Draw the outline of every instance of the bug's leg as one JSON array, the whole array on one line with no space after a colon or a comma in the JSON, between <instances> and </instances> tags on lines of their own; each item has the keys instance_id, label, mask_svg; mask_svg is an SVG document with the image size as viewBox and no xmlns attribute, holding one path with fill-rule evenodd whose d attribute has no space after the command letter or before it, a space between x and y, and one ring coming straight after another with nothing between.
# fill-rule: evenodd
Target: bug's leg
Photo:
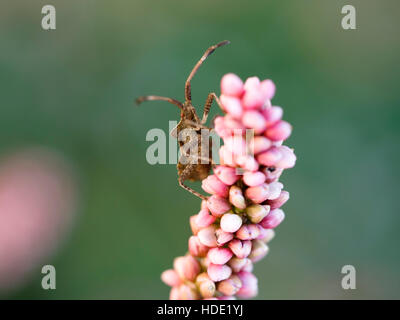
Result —
<instances>
[{"instance_id":1,"label":"bug's leg","mask_svg":"<svg viewBox=\"0 0 400 320\"><path fill-rule=\"evenodd\" d=\"M138 105L145 101L150 101L159 100L166 101L179 107L179 109L183 110L183 104L177 100L176 100L172 98L158 96L154 96L152 95L150 96L142 96L136 99L136 104L138 104Z\"/></svg>"},{"instance_id":2,"label":"bug's leg","mask_svg":"<svg viewBox=\"0 0 400 320\"><path fill-rule=\"evenodd\" d=\"M191 83L190 83L193 77L201 65L207 57L213 53L215 49L222 46L230 43L229 41L225 40L208 48L200 59L196 64L189 75L186 81L185 86L185 101L191 101Z\"/></svg>"},{"instance_id":3,"label":"bug's leg","mask_svg":"<svg viewBox=\"0 0 400 320\"><path fill-rule=\"evenodd\" d=\"M219 99L215 93L209 93L208 98L207 96L206 102L204 108L203 116L201 122L203 125L206 123L210 110L213 101L215 98L215 100L222 110L223 110L221 103Z\"/></svg>"},{"instance_id":4,"label":"bug's leg","mask_svg":"<svg viewBox=\"0 0 400 320\"><path fill-rule=\"evenodd\" d=\"M188 177L191 171L191 170L195 169L195 165L189 164L185 167L185 168L181 174L178 178L179 185L186 190L203 200L207 200L207 197L203 195L189 187L184 184L184 180Z\"/></svg>"}]
</instances>

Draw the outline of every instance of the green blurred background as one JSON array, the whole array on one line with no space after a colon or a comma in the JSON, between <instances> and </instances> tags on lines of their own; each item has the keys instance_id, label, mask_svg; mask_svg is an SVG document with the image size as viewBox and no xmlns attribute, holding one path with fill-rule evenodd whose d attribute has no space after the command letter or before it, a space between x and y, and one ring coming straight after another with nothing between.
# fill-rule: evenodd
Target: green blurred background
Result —
<instances>
[{"instance_id":1,"label":"green blurred background","mask_svg":"<svg viewBox=\"0 0 400 320\"><path fill-rule=\"evenodd\" d=\"M144 154L151 143L144 140L150 128L168 129L168 121L177 119L179 115L175 107L161 102L149 103L140 108L133 107L134 97L145 94L158 94L182 99L184 82L193 65L209 45L228 38L232 44L220 49L203 65L192 83L194 104L202 107L208 92L219 91L219 80L225 73L234 72L244 78L255 75L275 80L278 89L273 104L284 107L286 120L293 124L294 132L287 144L295 149L298 159L296 167L285 172L281 179L292 196L284 208L287 218L278 229L268 257L256 265L255 272L259 279L260 299L360 299L400 298L400 210L398 198L399 187L400 55L400 5L398 1L353 0L349 1L307 0L263 1L206 0L200 1L99 1L77 0L20 1L2 0L0 4L0 152L5 155L10 149L27 145L47 146L63 154L75 167L79 175L81 204L78 217L66 242L47 263L55 265L57 272L57 290L41 290L40 266L25 285L4 297L32 299L168 299L168 288L159 279L160 273L171 266L173 258L186 252L189 231L188 217L199 211L199 200L178 187L175 165L148 165ZM57 30L45 31L41 28L41 7L46 4L53 4L57 11ZM357 9L357 30L341 29L341 6L351 3ZM357 290L341 289L341 267L347 264L355 265L357 272ZM220 112L215 105L213 114Z\"/></svg>"}]
</instances>

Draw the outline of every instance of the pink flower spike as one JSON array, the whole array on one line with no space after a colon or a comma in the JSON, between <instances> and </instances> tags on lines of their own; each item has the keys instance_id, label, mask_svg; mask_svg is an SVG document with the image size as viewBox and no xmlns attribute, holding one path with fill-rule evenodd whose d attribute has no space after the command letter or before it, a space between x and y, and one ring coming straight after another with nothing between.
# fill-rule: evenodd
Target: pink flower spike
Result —
<instances>
[{"instance_id":1,"label":"pink flower spike","mask_svg":"<svg viewBox=\"0 0 400 320\"><path fill-rule=\"evenodd\" d=\"M258 223L261 222L264 217L266 217L270 210L269 206L262 205L258 204L254 204L249 206L246 208L246 213L250 221L254 223Z\"/></svg>"},{"instance_id":2,"label":"pink flower spike","mask_svg":"<svg viewBox=\"0 0 400 320\"><path fill-rule=\"evenodd\" d=\"M172 269L168 269L170 270L165 270L161 275L161 280L166 284L171 287L178 286L181 284L181 280L176 271Z\"/></svg>"},{"instance_id":3,"label":"pink flower spike","mask_svg":"<svg viewBox=\"0 0 400 320\"><path fill-rule=\"evenodd\" d=\"M227 199L221 197L216 195L212 195L207 201L207 204L208 208L211 212L212 215L216 217L220 217L225 213L229 211L231 207Z\"/></svg>"},{"instance_id":4,"label":"pink flower spike","mask_svg":"<svg viewBox=\"0 0 400 320\"><path fill-rule=\"evenodd\" d=\"M177 288L179 288L179 300L196 300L200 298L200 297L197 290L196 290L195 286L191 286L187 284L183 284Z\"/></svg>"},{"instance_id":5,"label":"pink flower spike","mask_svg":"<svg viewBox=\"0 0 400 320\"><path fill-rule=\"evenodd\" d=\"M283 171L283 169L282 168L266 167L262 170L266 177L266 182L269 183L273 182L278 180L281 175Z\"/></svg>"},{"instance_id":6,"label":"pink flower spike","mask_svg":"<svg viewBox=\"0 0 400 320\"><path fill-rule=\"evenodd\" d=\"M281 119L283 115L283 110L281 107L277 106L274 106L266 108L262 111L264 116L267 123L267 127L270 127Z\"/></svg>"},{"instance_id":7,"label":"pink flower spike","mask_svg":"<svg viewBox=\"0 0 400 320\"><path fill-rule=\"evenodd\" d=\"M258 186L264 183L266 179L265 175L261 172L259 171L255 171L257 172L245 172L243 176L243 182L248 186L253 187Z\"/></svg>"},{"instance_id":8,"label":"pink flower spike","mask_svg":"<svg viewBox=\"0 0 400 320\"><path fill-rule=\"evenodd\" d=\"M273 200L268 200L267 202L269 206L273 209L279 208L288 201L289 197L289 192L282 190L278 198L277 198Z\"/></svg>"},{"instance_id":9,"label":"pink flower spike","mask_svg":"<svg viewBox=\"0 0 400 320\"><path fill-rule=\"evenodd\" d=\"M260 260L266 256L269 250L268 246L263 242L260 240L255 240L253 241L252 242L252 249L250 254L248 258L254 263L258 262Z\"/></svg>"},{"instance_id":10,"label":"pink flower spike","mask_svg":"<svg viewBox=\"0 0 400 320\"><path fill-rule=\"evenodd\" d=\"M228 197L228 186L221 181L220 181L216 175L209 175L207 178L202 181L202 186L203 190L210 194L214 194L219 196L222 197Z\"/></svg>"},{"instance_id":11,"label":"pink flower spike","mask_svg":"<svg viewBox=\"0 0 400 320\"><path fill-rule=\"evenodd\" d=\"M271 210L270 212L260 223L261 226L266 229L273 229L275 228L284 220L285 216L284 212L280 209L273 209L275 210Z\"/></svg>"},{"instance_id":12,"label":"pink flower spike","mask_svg":"<svg viewBox=\"0 0 400 320\"><path fill-rule=\"evenodd\" d=\"M225 264L231 259L233 255L232 251L228 248L221 248L218 247L210 249L207 256L210 262L214 264L221 265Z\"/></svg>"},{"instance_id":13,"label":"pink flower spike","mask_svg":"<svg viewBox=\"0 0 400 320\"><path fill-rule=\"evenodd\" d=\"M189 238L188 245L189 251L192 256L198 257L202 257L206 256L207 253L209 248L203 244L201 242L197 236L192 236Z\"/></svg>"},{"instance_id":14,"label":"pink flower spike","mask_svg":"<svg viewBox=\"0 0 400 320\"><path fill-rule=\"evenodd\" d=\"M200 242L204 245L208 247L216 247L217 245L217 240L215 232L216 232L216 227L213 225L212 225L208 227L200 230L198 233L198 237Z\"/></svg>"},{"instance_id":15,"label":"pink flower spike","mask_svg":"<svg viewBox=\"0 0 400 320\"><path fill-rule=\"evenodd\" d=\"M269 191L268 185L264 183L264 184L261 185L256 187L250 187L246 189L245 194L246 198L250 199L252 202L258 204L263 202L268 199Z\"/></svg>"},{"instance_id":16,"label":"pink flower spike","mask_svg":"<svg viewBox=\"0 0 400 320\"><path fill-rule=\"evenodd\" d=\"M200 266L198 262L195 258L190 255L187 255L183 257L179 257L174 260L174 268L177 273L182 280L186 280L193 281L200 272Z\"/></svg>"},{"instance_id":17,"label":"pink flower spike","mask_svg":"<svg viewBox=\"0 0 400 320\"><path fill-rule=\"evenodd\" d=\"M272 126L267 129L265 133L265 136L269 139L273 141L281 141L285 140L290 136L292 131L292 127L288 122L281 120L280 120Z\"/></svg>"},{"instance_id":18,"label":"pink flower spike","mask_svg":"<svg viewBox=\"0 0 400 320\"><path fill-rule=\"evenodd\" d=\"M258 281L257 279L252 273L244 271L242 271L238 273L238 277L239 277L242 283L242 286L240 290L236 294L238 297L246 299L255 297L258 293Z\"/></svg>"},{"instance_id":19,"label":"pink flower spike","mask_svg":"<svg viewBox=\"0 0 400 320\"><path fill-rule=\"evenodd\" d=\"M246 208L246 202L242 192L241 188L235 185L232 185L229 191L229 200L231 204L232 204L237 208L242 209L242 210Z\"/></svg>"},{"instance_id":20,"label":"pink flower spike","mask_svg":"<svg viewBox=\"0 0 400 320\"><path fill-rule=\"evenodd\" d=\"M237 273L241 271L246 264L248 259L246 258L242 258L232 257L230 261L229 260L228 265L232 268L233 272Z\"/></svg>"},{"instance_id":21,"label":"pink flower spike","mask_svg":"<svg viewBox=\"0 0 400 320\"><path fill-rule=\"evenodd\" d=\"M202 281L199 285L199 290L203 298L204 298L208 299L213 297L215 293L216 289L215 283L211 280L204 280L206 281Z\"/></svg>"},{"instance_id":22,"label":"pink flower spike","mask_svg":"<svg viewBox=\"0 0 400 320\"><path fill-rule=\"evenodd\" d=\"M246 263L243 267L241 271L250 272L252 272L254 267L253 262L248 258L246 259Z\"/></svg>"},{"instance_id":23,"label":"pink flower spike","mask_svg":"<svg viewBox=\"0 0 400 320\"><path fill-rule=\"evenodd\" d=\"M219 116L214 119L214 129L219 136L223 138L228 137L230 134L231 136L231 130L227 129L225 125L225 121L224 117L220 116Z\"/></svg>"},{"instance_id":24,"label":"pink flower spike","mask_svg":"<svg viewBox=\"0 0 400 320\"><path fill-rule=\"evenodd\" d=\"M236 275L232 275L231 277L218 283L217 290L223 294L227 296L231 296L235 295L242 285L240 278Z\"/></svg>"},{"instance_id":25,"label":"pink flower spike","mask_svg":"<svg viewBox=\"0 0 400 320\"><path fill-rule=\"evenodd\" d=\"M263 94L259 88L251 88L248 90L246 90L242 98L242 104L245 109L250 110L258 109L262 107L266 99L265 98Z\"/></svg>"},{"instance_id":26,"label":"pink flower spike","mask_svg":"<svg viewBox=\"0 0 400 320\"><path fill-rule=\"evenodd\" d=\"M221 93L225 95L240 97L242 94L244 89L244 85L242 80L236 75L232 73L228 73L223 76L221 80Z\"/></svg>"},{"instance_id":27,"label":"pink flower spike","mask_svg":"<svg viewBox=\"0 0 400 320\"><path fill-rule=\"evenodd\" d=\"M240 135L244 135L246 133L245 131L246 129L244 125L242 124L241 119L236 119L231 115L227 114L224 118L224 125L226 129L230 134L231 135L236 134Z\"/></svg>"},{"instance_id":28,"label":"pink flower spike","mask_svg":"<svg viewBox=\"0 0 400 320\"><path fill-rule=\"evenodd\" d=\"M227 279L231 276L232 272L232 270L229 266L225 265L218 265L210 263L208 267L207 272L211 280L215 282L223 281L223 280Z\"/></svg>"},{"instance_id":29,"label":"pink flower spike","mask_svg":"<svg viewBox=\"0 0 400 320\"><path fill-rule=\"evenodd\" d=\"M271 147L271 148L264 152L257 155L256 160L261 164L268 167L272 167L276 165L280 159L281 160L283 158L283 154L282 153L278 147Z\"/></svg>"},{"instance_id":30,"label":"pink flower spike","mask_svg":"<svg viewBox=\"0 0 400 320\"><path fill-rule=\"evenodd\" d=\"M220 221L220 224L221 228L223 231L232 233L235 232L241 227L242 223L242 219L239 215L230 213L227 213L223 215Z\"/></svg>"},{"instance_id":31,"label":"pink flower spike","mask_svg":"<svg viewBox=\"0 0 400 320\"><path fill-rule=\"evenodd\" d=\"M236 233L236 238L240 239L241 240L251 240L255 239L259 236L260 232L260 231L257 225L255 224L250 224L248 225L243 225Z\"/></svg>"},{"instance_id":32,"label":"pink flower spike","mask_svg":"<svg viewBox=\"0 0 400 320\"><path fill-rule=\"evenodd\" d=\"M239 120L242 116L243 112L242 106L240 101L237 97L233 97L225 95L221 95L220 97L220 101L223 107L225 112L234 118Z\"/></svg>"},{"instance_id":33,"label":"pink flower spike","mask_svg":"<svg viewBox=\"0 0 400 320\"><path fill-rule=\"evenodd\" d=\"M229 248L230 248L237 258L245 258L250 254L251 250L251 245L252 245L251 241L242 241L238 239L235 239L228 243Z\"/></svg>"},{"instance_id":34,"label":"pink flower spike","mask_svg":"<svg viewBox=\"0 0 400 320\"><path fill-rule=\"evenodd\" d=\"M201 228L207 227L215 222L216 219L217 218L211 215L210 214L208 208L204 209L203 209L197 214L195 222L198 227Z\"/></svg>"},{"instance_id":35,"label":"pink flower spike","mask_svg":"<svg viewBox=\"0 0 400 320\"><path fill-rule=\"evenodd\" d=\"M220 165L215 168L214 171L215 174L219 179L221 181L225 184L229 186L233 185L233 184L239 180L240 176L236 175L236 169L234 168L223 166Z\"/></svg>"},{"instance_id":36,"label":"pink flower spike","mask_svg":"<svg viewBox=\"0 0 400 320\"><path fill-rule=\"evenodd\" d=\"M243 123L247 128L254 129L255 134L259 134L263 133L267 126L266 125L266 121L264 117L260 112L253 110L249 111L247 111L243 114L242 121Z\"/></svg>"},{"instance_id":37,"label":"pink flower spike","mask_svg":"<svg viewBox=\"0 0 400 320\"><path fill-rule=\"evenodd\" d=\"M265 99L271 100L274 96L275 95L276 87L273 81L269 79L265 79L267 80L263 80L260 84L261 91Z\"/></svg>"},{"instance_id":38,"label":"pink flower spike","mask_svg":"<svg viewBox=\"0 0 400 320\"><path fill-rule=\"evenodd\" d=\"M220 246L221 246L228 242L232 240L234 236L233 233L223 231L220 227L219 229L216 230L215 233L217 241L217 245Z\"/></svg>"}]
</instances>

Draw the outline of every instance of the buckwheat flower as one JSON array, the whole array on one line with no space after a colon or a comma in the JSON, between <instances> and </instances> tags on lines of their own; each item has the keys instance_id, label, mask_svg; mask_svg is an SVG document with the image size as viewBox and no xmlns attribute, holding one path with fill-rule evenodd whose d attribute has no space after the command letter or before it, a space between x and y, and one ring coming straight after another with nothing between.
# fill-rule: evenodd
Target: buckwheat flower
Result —
<instances>
[{"instance_id":1,"label":"buckwheat flower","mask_svg":"<svg viewBox=\"0 0 400 320\"><path fill-rule=\"evenodd\" d=\"M193 235L189 239L188 245L189 253L174 260L174 270L167 270L162 275L162 280L171 287L170 299L192 299L225 300L238 298L248 299L256 296L258 292L258 281L253 273L254 265L265 257L269 251L269 243L275 236L275 230L286 216L281 208L289 198L289 193L283 189L283 184L278 181L284 170L293 167L297 161L293 150L285 145L285 140L292 134L292 126L282 119L283 111L281 107L271 105L276 90L275 85L271 80L261 80L256 77L250 77L244 82L235 74L226 74L221 81L221 107L225 115L216 117L214 124L215 130L225 143L219 148L220 165L214 167L212 174L202 181L202 188L209 196L206 201L202 201L200 213L189 218ZM249 129L254 135L247 136Z\"/></svg>"}]
</instances>

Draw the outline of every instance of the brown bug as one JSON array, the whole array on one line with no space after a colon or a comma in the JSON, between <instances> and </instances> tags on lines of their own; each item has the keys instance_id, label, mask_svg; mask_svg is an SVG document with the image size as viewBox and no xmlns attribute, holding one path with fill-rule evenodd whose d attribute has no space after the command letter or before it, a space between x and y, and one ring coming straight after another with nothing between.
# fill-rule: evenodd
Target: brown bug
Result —
<instances>
[{"instance_id":1,"label":"brown bug","mask_svg":"<svg viewBox=\"0 0 400 320\"><path fill-rule=\"evenodd\" d=\"M201 130L212 130L205 125L214 98L220 106L219 100L214 92L208 94L204 107L203 115L201 121L196 112L192 104L191 97L191 81L193 77L206 58L214 52L217 48L230 43L229 41L223 41L208 48L192 70L185 83L185 102L183 103L175 99L161 96L142 96L135 100L138 105L144 101L155 100L163 100L175 105L181 110L180 116L180 120L176 127L171 131L171 135L178 139L181 155L177 165L179 185L183 188L202 199L206 200L207 198L198 192L189 187L184 184L184 180L197 181L205 179L208 175L213 164L211 150L211 141L209 137L205 137L201 134ZM193 154L187 151L194 145L189 142L194 136L193 142L197 144L196 147L197 152ZM208 150L202 150L201 146L208 143ZM182 133L185 133L186 137L183 141L180 138ZM205 138L209 141L204 141Z\"/></svg>"}]
</instances>

